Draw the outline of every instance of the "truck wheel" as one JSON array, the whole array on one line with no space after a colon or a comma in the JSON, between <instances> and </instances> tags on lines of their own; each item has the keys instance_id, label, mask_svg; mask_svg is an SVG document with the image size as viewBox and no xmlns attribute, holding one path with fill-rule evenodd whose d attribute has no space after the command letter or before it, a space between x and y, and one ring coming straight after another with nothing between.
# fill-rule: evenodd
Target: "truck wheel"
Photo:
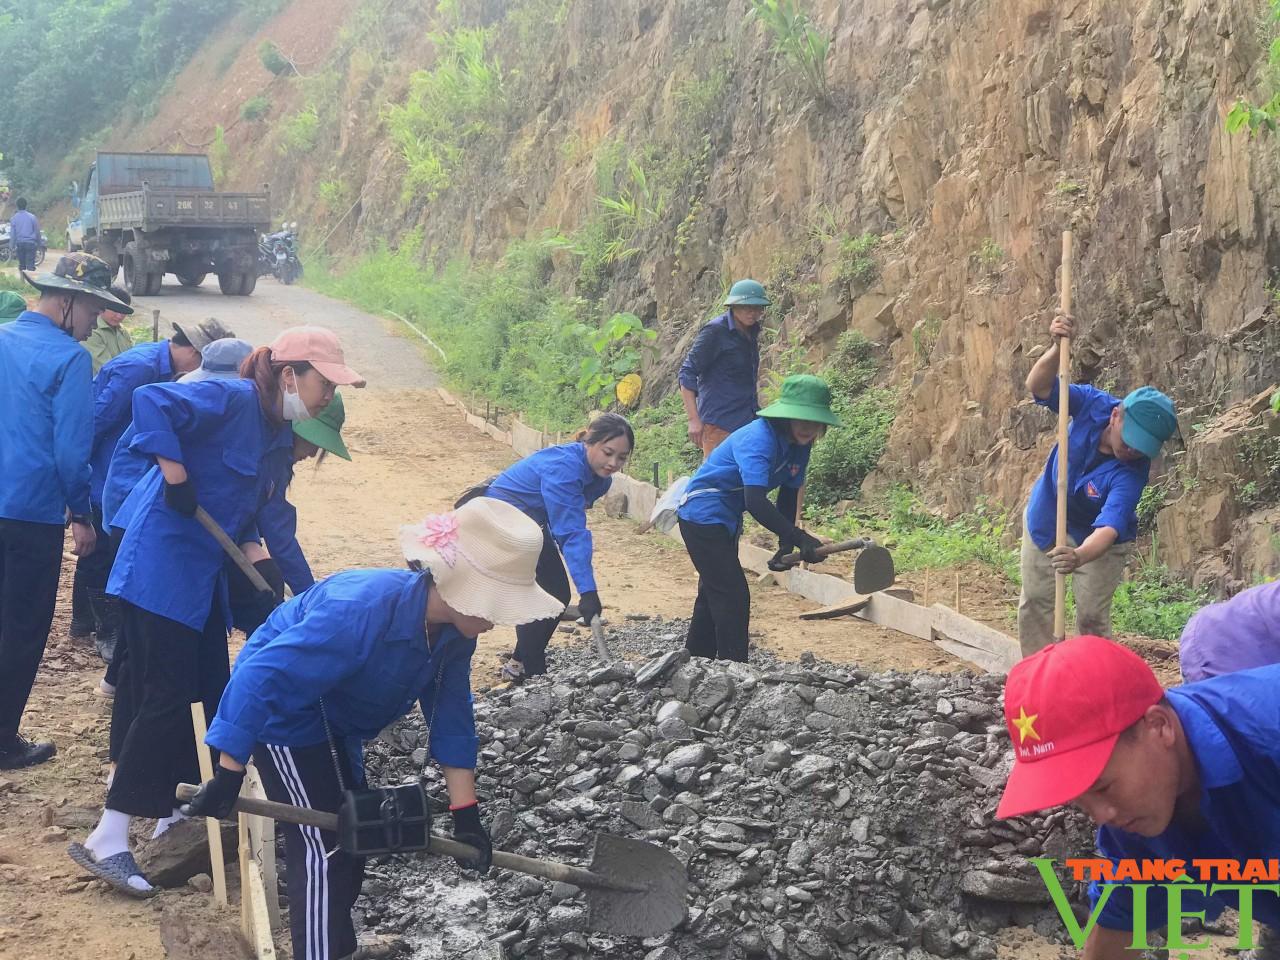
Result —
<instances>
[{"instance_id":1,"label":"truck wheel","mask_svg":"<svg viewBox=\"0 0 1280 960\"><path fill-rule=\"evenodd\" d=\"M237 273L218 273L218 278L219 288L224 295L237 295L239 291L241 274Z\"/></svg>"},{"instance_id":2,"label":"truck wheel","mask_svg":"<svg viewBox=\"0 0 1280 960\"><path fill-rule=\"evenodd\" d=\"M65 250L68 252L76 252L78 248L73 244L70 236L68 233L65 238Z\"/></svg>"},{"instance_id":3,"label":"truck wheel","mask_svg":"<svg viewBox=\"0 0 1280 960\"><path fill-rule=\"evenodd\" d=\"M176 275L181 285L188 287L199 287L207 277L207 273L202 272L197 274L187 274L181 273Z\"/></svg>"},{"instance_id":4,"label":"truck wheel","mask_svg":"<svg viewBox=\"0 0 1280 960\"><path fill-rule=\"evenodd\" d=\"M250 270L241 274L241 281L238 293L241 296L248 296L252 294L256 288L257 276L256 271Z\"/></svg>"},{"instance_id":5,"label":"truck wheel","mask_svg":"<svg viewBox=\"0 0 1280 960\"><path fill-rule=\"evenodd\" d=\"M145 289L143 293L144 296L156 296L160 294L164 274L159 272L145 274Z\"/></svg>"}]
</instances>

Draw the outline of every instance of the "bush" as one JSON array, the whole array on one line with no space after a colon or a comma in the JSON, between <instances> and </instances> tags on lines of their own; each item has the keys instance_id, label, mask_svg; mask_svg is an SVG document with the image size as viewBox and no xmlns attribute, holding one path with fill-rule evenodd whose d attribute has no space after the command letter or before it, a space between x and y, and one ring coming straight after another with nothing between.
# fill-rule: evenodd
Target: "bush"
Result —
<instances>
[{"instance_id":1,"label":"bush","mask_svg":"<svg viewBox=\"0 0 1280 960\"><path fill-rule=\"evenodd\" d=\"M807 15L799 9L795 0L750 0L753 14L768 28L774 48L782 54L789 67L798 75L814 97L822 102L829 99L825 68L830 40L810 25Z\"/></svg>"},{"instance_id":2,"label":"bush","mask_svg":"<svg viewBox=\"0 0 1280 960\"><path fill-rule=\"evenodd\" d=\"M855 498L864 479L877 464L886 444L889 430L896 414L896 395L892 389L871 387L879 365L874 346L861 334L851 331L841 334L836 350L823 373L832 391L832 409L842 421L842 426L829 429L825 437L815 444L806 478L806 501L818 506L831 504L838 500Z\"/></svg>"},{"instance_id":3,"label":"bush","mask_svg":"<svg viewBox=\"0 0 1280 960\"><path fill-rule=\"evenodd\" d=\"M271 100L264 95L256 95L243 103L239 111L241 119L251 122L260 120L267 116L271 109Z\"/></svg>"},{"instance_id":4,"label":"bush","mask_svg":"<svg viewBox=\"0 0 1280 960\"><path fill-rule=\"evenodd\" d=\"M838 274L840 279L846 283L858 283L865 287L874 282L879 275L879 265L874 253L880 243L880 237L874 233L865 232L857 237L846 237L840 244Z\"/></svg>"},{"instance_id":5,"label":"bush","mask_svg":"<svg viewBox=\"0 0 1280 960\"><path fill-rule=\"evenodd\" d=\"M1209 601L1208 593L1195 590L1172 574L1164 565L1153 563L1140 563L1127 581L1122 582L1116 592L1112 607L1112 625L1116 633L1129 633L1176 642L1192 614Z\"/></svg>"},{"instance_id":6,"label":"bush","mask_svg":"<svg viewBox=\"0 0 1280 960\"><path fill-rule=\"evenodd\" d=\"M282 153L307 153L313 150L316 144L320 128L320 119L314 106L310 106L285 120L281 130Z\"/></svg>"},{"instance_id":7,"label":"bush","mask_svg":"<svg viewBox=\"0 0 1280 960\"><path fill-rule=\"evenodd\" d=\"M274 75L281 76L295 71L292 64L283 54L275 43L270 40L263 40L258 49L259 58L265 68Z\"/></svg>"},{"instance_id":8,"label":"bush","mask_svg":"<svg viewBox=\"0 0 1280 960\"><path fill-rule=\"evenodd\" d=\"M688 439L688 422L680 396L674 393L669 395L658 404L635 412L630 419L636 434L636 447L629 470L635 476L650 477L654 462L658 464L660 484L665 487L668 473L674 478L691 474L702 461L701 453Z\"/></svg>"}]
</instances>

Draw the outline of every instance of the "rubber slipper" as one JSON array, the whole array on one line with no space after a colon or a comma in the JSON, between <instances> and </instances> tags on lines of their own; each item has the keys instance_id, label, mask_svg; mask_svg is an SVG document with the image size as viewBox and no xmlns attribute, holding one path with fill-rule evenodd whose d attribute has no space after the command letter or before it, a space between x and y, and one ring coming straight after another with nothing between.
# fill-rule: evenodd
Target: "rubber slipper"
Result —
<instances>
[{"instance_id":1,"label":"rubber slipper","mask_svg":"<svg viewBox=\"0 0 1280 960\"><path fill-rule=\"evenodd\" d=\"M72 860L98 878L103 880L119 891L134 898L147 899L155 896L160 891L154 887L148 890L137 889L128 883L129 878L136 876L146 880L132 854L128 850L98 861L88 849L79 843L73 843L68 846L67 851Z\"/></svg>"},{"instance_id":2,"label":"rubber slipper","mask_svg":"<svg viewBox=\"0 0 1280 960\"><path fill-rule=\"evenodd\" d=\"M525 677L524 666L519 660L512 658L503 665L500 671L500 676L502 680L513 684L519 684Z\"/></svg>"}]
</instances>

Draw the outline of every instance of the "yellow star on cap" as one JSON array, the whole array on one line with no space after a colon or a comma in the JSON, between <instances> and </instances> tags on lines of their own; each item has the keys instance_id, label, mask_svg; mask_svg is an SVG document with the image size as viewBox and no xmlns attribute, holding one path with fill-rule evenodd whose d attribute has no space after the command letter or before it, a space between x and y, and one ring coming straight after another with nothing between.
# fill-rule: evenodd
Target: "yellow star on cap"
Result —
<instances>
[{"instance_id":1,"label":"yellow star on cap","mask_svg":"<svg viewBox=\"0 0 1280 960\"><path fill-rule=\"evenodd\" d=\"M1024 707L1020 707L1020 714L1018 718L1014 718L1011 722L1019 730L1019 744L1024 743L1028 737L1038 741L1042 739L1034 728L1034 724L1038 717L1038 713L1028 716Z\"/></svg>"}]
</instances>

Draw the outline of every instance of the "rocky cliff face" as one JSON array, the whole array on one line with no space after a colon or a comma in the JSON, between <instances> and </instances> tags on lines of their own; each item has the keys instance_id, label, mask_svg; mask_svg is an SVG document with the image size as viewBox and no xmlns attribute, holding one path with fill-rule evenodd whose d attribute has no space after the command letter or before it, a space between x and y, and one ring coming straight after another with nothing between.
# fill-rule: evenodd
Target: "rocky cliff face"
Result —
<instances>
[{"instance_id":1,"label":"rocky cliff face","mask_svg":"<svg viewBox=\"0 0 1280 960\"><path fill-rule=\"evenodd\" d=\"M1276 144L1226 134L1222 119L1234 99L1251 91L1266 45L1259 0L809 0L805 7L833 41L827 62L830 96L822 103L792 78L744 0L538 0L459 3L465 21L492 26L508 95L499 128L469 150L464 172L435 201L403 200L401 163L380 118L382 105L404 98L410 71L431 65L437 52L422 36L436 4L423 0L383 12L377 41L336 54L338 106L316 152L281 166L272 140L242 129L229 136L243 180L260 180L266 167L291 206L327 228L347 206L317 198L317 181L340 175L357 199L335 236L354 249L417 227L435 257L497 258L512 240L569 233L594 216L601 153L621 143L668 196L664 210L630 238L638 253L606 268L608 306L634 311L661 332L662 347L644 371L651 398L669 390L678 358L728 280L746 274L769 280L780 301L781 343L819 362L840 331L858 329L883 347L900 410L875 484L906 480L949 512L970 508L983 497L1016 511L1052 440L1051 417L1028 402L1021 386L1056 302L1061 230L1075 227L1075 312L1084 330L1074 346L1075 376L1119 393L1150 382L1176 397L1186 444L1156 468L1167 479L1158 521L1160 558L1206 582L1224 585L1275 572L1275 426L1255 398L1280 378L1272 271L1280 260L1273 206L1279 197ZM850 270L847 237L878 236L870 269ZM559 283L572 286L577 269L568 257L557 260ZM283 91L275 99L280 113L302 94Z\"/></svg>"}]
</instances>

